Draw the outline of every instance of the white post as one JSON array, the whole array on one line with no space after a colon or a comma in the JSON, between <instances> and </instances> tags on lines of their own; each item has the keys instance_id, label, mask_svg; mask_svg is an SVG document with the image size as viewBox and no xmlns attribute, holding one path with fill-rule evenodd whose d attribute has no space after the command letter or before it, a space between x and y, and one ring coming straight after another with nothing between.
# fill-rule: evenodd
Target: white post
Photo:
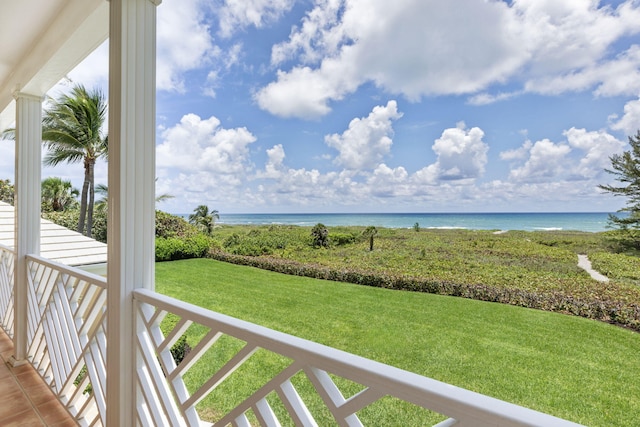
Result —
<instances>
[{"instance_id":1,"label":"white post","mask_svg":"<svg viewBox=\"0 0 640 427\"><path fill-rule=\"evenodd\" d=\"M107 279L108 283L107 318L107 426L135 426L137 385L136 376L138 353L134 339L136 334L132 291L136 288L154 289L155 165L155 80L156 9L159 0L110 0L109 104L108 231L108 262Z\"/></svg>"},{"instance_id":2,"label":"white post","mask_svg":"<svg viewBox=\"0 0 640 427\"><path fill-rule=\"evenodd\" d=\"M14 296L14 354L11 359L12 365L18 365L26 362L28 345L27 340L28 281L26 255L31 254L39 255L40 247L41 188L42 112L42 97L21 93L14 94L16 102L15 155L15 241Z\"/></svg>"}]
</instances>

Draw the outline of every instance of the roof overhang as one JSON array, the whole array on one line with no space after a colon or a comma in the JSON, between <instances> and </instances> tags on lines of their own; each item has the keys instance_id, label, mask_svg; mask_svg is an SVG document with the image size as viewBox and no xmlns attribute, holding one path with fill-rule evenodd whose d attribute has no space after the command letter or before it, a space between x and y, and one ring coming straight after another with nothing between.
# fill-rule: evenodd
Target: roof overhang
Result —
<instances>
[{"instance_id":1,"label":"roof overhang","mask_svg":"<svg viewBox=\"0 0 640 427\"><path fill-rule=\"evenodd\" d=\"M103 42L107 39L109 27L109 2L104 0L0 0L0 80L0 131L12 125L15 120L15 104L12 97L15 92L22 92L38 96L42 96Z\"/></svg>"},{"instance_id":2,"label":"roof overhang","mask_svg":"<svg viewBox=\"0 0 640 427\"><path fill-rule=\"evenodd\" d=\"M107 245L47 220L41 218L40 227L40 256L70 266L76 267L102 275L106 275L107 251ZM0 244L10 249L14 249L15 212L14 207L0 201Z\"/></svg>"}]
</instances>

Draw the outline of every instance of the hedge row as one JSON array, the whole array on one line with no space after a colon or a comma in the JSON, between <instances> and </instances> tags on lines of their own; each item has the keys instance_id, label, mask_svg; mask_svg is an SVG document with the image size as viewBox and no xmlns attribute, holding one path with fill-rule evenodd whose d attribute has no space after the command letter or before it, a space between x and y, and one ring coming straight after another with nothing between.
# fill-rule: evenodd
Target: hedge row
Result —
<instances>
[{"instance_id":1,"label":"hedge row","mask_svg":"<svg viewBox=\"0 0 640 427\"><path fill-rule=\"evenodd\" d=\"M530 308L569 314L611 323L640 331L640 305L609 299L585 299L555 291L535 292L478 284L464 284L443 280L426 279L417 277L382 275L350 269L335 270L324 266L304 264L293 261L267 257L255 257L235 255L219 251L211 251L208 256L217 260L241 265L245 265L286 274L351 283L369 286L400 290L431 293L513 305Z\"/></svg>"}]
</instances>

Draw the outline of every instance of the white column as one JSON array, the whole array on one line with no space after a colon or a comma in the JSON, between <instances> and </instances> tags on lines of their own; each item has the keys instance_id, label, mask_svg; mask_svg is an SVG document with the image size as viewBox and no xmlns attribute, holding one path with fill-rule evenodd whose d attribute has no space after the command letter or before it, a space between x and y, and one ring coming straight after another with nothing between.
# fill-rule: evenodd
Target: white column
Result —
<instances>
[{"instance_id":1,"label":"white column","mask_svg":"<svg viewBox=\"0 0 640 427\"><path fill-rule=\"evenodd\" d=\"M42 97L17 92L14 96L16 100L15 153L15 252L14 285L14 354L11 360L11 364L18 365L26 362L27 352L27 307L28 283L26 254L39 254L40 248L41 185Z\"/></svg>"},{"instance_id":2,"label":"white column","mask_svg":"<svg viewBox=\"0 0 640 427\"><path fill-rule=\"evenodd\" d=\"M149 0L110 0L109 131L108 204L109 208L108 221L107 380L107 425L123 427L136 425L136 369L140 362L135 341L134 309L132 291L136 288L154 289L155 165L155 93L156 7L161 1Z\"/></svg>"}]
</instances>

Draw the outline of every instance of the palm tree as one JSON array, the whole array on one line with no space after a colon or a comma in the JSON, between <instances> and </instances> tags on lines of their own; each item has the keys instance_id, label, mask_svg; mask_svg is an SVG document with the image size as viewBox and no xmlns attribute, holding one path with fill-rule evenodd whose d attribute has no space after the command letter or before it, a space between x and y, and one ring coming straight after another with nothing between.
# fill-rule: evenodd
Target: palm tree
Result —
<instances>
[{"instance_id":1,"label":"palm tree","mask_svg":"<svg viewBox=\"0 0 640 427\"><path fill-rule=\"evenodd\" d=\"M378 233L378 229L374 226L368 226L362 233L364 237L369 239L369 250L373 252L374 246L374 238Z\"/></svg>"},{"instance_id":2,"label":"palm tree","mask_svg":"<svg viewBox=\"0 0 640 427\"><path fill-rule=\"evenodd\" d=\"M211 235L215 226L215 221L219 218L219 214L217 210L211 210L210 212L208 206L204 205L199 205L194 211L188 218L189 223L193 224L202 231L209 235Z\"/></svg>"},{"instance_id":3,"label":"palm tree","mask_svg":"<svg viewBox=\"0 0 640 427\"><path fill-rule=\"evenodd\" d=\"M95 204L96 211L106 214L108 209L108 186L105 184L98 184L95 188L95 193L99 194L101 197ZM155 198L156 203L168 200L176 197L167 193L163 193Z\"/></svg>"},{"instance_id":4,"label":"palm tree","mask_svg":"<svg viewBox=\"0 0 640 427\"><path fill-rule=\"evenodd\" d=\"M95 204L95 208L97 212L104 213L106 214L108 209L108 186L105 184L98 184L95 188L95 193L99 194L101 197Z\"/></svg>"},{"instance_id":5,"label":"palm tree","mask_svg":"<svg viewBox=\"0 0 640 427\"><path fill-rule=\"evenodd\" d=\"M51 211L60 212L70 208L79 202L75 199L79 196L79 191L73 187L71 182L67 180L63 181L60 177L48 177L42 181L42 205L44 211Z\"/></svg>"},{"instance_id":6,"label":"palm tree","mask_svg":"<svg viewBox=\"0 0 640 427\"><path fill-rule=\"evenodd\" d=\"M80 201L80 214L78 224L78 232L83 233L90 237L93 220L94 198L94 171L96 159L108 157L108 138L103 133L103 127L106 119L107 109L106 98L100 90L87 90L83 85L76 85L72 89L70 94L63 94L57 99L51 101L43 116L43 142L48 151L44 159L44 165L54 166L62 162L73 163L82 162L84 169L84 179Z\"/></svg>"}]
</instances>

